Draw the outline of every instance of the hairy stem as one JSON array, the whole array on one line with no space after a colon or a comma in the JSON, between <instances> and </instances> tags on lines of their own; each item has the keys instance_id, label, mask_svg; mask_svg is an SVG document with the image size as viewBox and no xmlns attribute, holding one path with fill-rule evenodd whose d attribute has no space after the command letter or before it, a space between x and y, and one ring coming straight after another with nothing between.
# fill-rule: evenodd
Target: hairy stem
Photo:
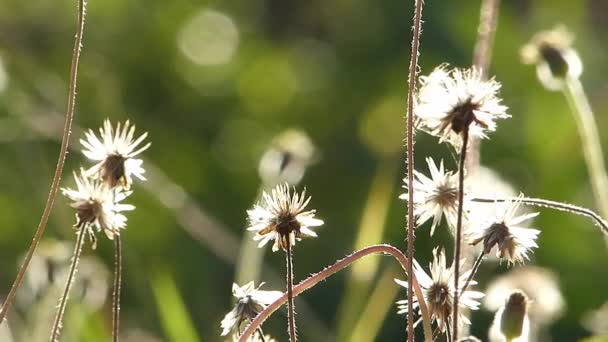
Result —
<instances>
[{"instance_id":1,"label":"hairy stem","mask_svg":"<svg viewBox=\"0 0 608 342\"><path fill-rule=\"evenodd\" d=\"M88 228L86 225L79 228L73 253L72 260L65 286L63 293L61 297L52 328L50 339L51 341L55 342L59 340L60 331L62 327L62 323L64 314L72 284L73 284L83 246L84 242L84 237Z\"/></svg>"},{"instance_id":2,"label":"hairy stem","mask_svg":"<svg viewBox=\"0 0 608 342\"><path fill-rule=\"evenodd\" d=\"M456 341L458 338L459 288L460 265L462 237L464 189L464 175L467 149L469 134L469 127L465 126L462 132L462 145L460 154L459 169L459 180L458 203L457 225L456 230L454 254L453 266L454 266L454 298L452 318L453 322L453 337Z\"/></svg>"},{"instance_id":3,"label":"hairy stem","mask_svg":"<svg viewBox=\"0 0 608 342\"><path fill-rule=\"evenodd\" d=\"M553 209L587 217L592 219L595 223L606 236L608 236L608 223L600 215L589 209L569 204L548 200L535 198L519 197L491 198L484 198L476 197L471 199L471 201L487 203L502 202L514 202L519 201L525 204L540 207Z\"/></svg>"},{"instance_id":4,"label":"hairy stem","mask_svg":"<svg viewBox=\"0 0 608 342\"><path fill-rule=\"evenodd\" d=\"M564 93L575 116L579 135L582 141L584 155L592 185L594 196L601 213L604 217L608 217L608 178L605 168L605 163L601 147L597 125L592 111L584 90L579 80L575 78L568 78L564 89Z\"/></svg>"},{"instance_id":5,"label":"hairy stem","mask_svg":"<svg viewBox=\"0 0 608 342\"><path fill-rule=\"evenodd\" d=\"M57 163L54 174L49 193L43 213L29 248L4 303L0 309L0 325L3 323L6 316L16 295L16 291L20 287L21 283L35 251L42 237L49 219L59 187L69 143L71 128L75 108L77 75L81 50L82 39L84 28L85 12L86 0L78 0L78 10L77 27L73 51L68 92L67 106L60 150Z\"/></svg>"},{"instance_id":6,"label":"hairy stem","mask_svg":"<svg viewBox=\"0 0 608 342\"><path fill-rule=\"evenodd\" d=\"M414 257L414 241L415 237L414 230L414 189L413 183L414 179L414 96L416 88L416 75L418 67L419 48L422 22L421 18L422 12L423 0L415 0L415 8L413 34L411 43L412 47L409 66L408 87L407 126L407 167L408 189L407 237L407 254L408 258L407 273L412 275L412 264ZM408 291L407 336L407 342L414 342L413 294L413 291ZM411 290L413 285L412 281L413 277L408 277L408 285Z\"/></svg>"},{"instance_id":7,"label":"hairy stem","mask_svg":"<svg viewBox=\"0 0 608 342\"><path fill-rule=\"evenodd\" d=\"M408 259L402 252L393 246L381 244L370 246L355 252L338 261L332 265L327 267L319 272L312 275L298 284L293 288L293 296L295 297L336 273L344 269L356 261L368 255L381 253L393 256L400 264L403 270L406 271ZM243 333L239 338L238 342L245 342L269 316L281 307L288 299L288 294L283 294L281 297L271 304L257 316L247 327ZM422 292L414 273L408 276L414 278L413 287L420 307L420 311L423 319L423 325L426 342L432 342L432 332L430 322L430 315Z\"/></svg>"},{"instance_id":8,"label":"hairy stem","mask_svg":"<svg viewBox=\"0 0 608 342\"><path fill-rule=\"evenodd\" d=\"M120 235L115 235L114 240L115 247L114 278L113 290L112 305L112 341L117 342L119 339L120 311L121 282L122 272L122 252L121 239Z\"/></svg>"},{"instance_id":9,"label":"hairy stem","mask_svg":"<svg viewBox=\"0 0 608 342\"><path fill-rule=\"evenodd\" d=\"M295 311L293 297L293 272L292 247L290 242L287 243L286 256L287 272L286 276L288 300L288 329L291 342L297 341L295 325Z\"/></svg>"}]
</instances>

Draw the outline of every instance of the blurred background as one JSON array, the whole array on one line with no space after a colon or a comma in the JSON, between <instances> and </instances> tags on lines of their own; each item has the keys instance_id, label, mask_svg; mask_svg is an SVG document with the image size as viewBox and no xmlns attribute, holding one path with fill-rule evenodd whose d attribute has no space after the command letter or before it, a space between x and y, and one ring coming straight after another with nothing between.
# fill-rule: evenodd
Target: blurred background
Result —
<instances>
[{"instance_id":1,"label":"blurred background","mask_svg":"<svg viewBox=\"0 0 608 342\"><path fill-rule=\"evenodd\" d=\"M297 245L294 252L296 282L360 247L382 241L404 249L405 204L397 196L403 192L406 85L414 1L276 0L216 1L127 1L109 0L89 2L80 71L75 125L62 186L74 186L70 171L88 163L78 151L82 128L97 128L105 117L115 121L131 120L150 134L151 148L143 154L149 182L136 184L129 202L137 206L123 234L124 262L121 329L124 341L220 341L220 320L233 307L232 282L266 281L265 289L284 289L284 254L252 248L245 215L263 190L282 180L297 183L312 196L311 206L324 221L317 238ZM482 147L481 162L515 190L534 196L595 208L574 119L562 94L545 90L536 79L534 68L520 64L519 49L536 31L564 23L574 34L585 69L581 78L595 112L604 146L608 146L608 62L607 1L521 0L502 2L490 73L503 83L502 96L512 115ZM67 0L7 1L0 2L0 164L0 298L7 292L42 212L59 150L75 24L76 2ZM594 335L608 319L591 313L608 300L608 252L598 230L588 220L544 209L533 225L543 231L530 263L543 268L530 271L545 278L526 278L522 287L548 281L556 286L547 317L537 318L539 341L574 341ZM406 295L391 279L401 277L398 266L389 258L375 257L329 279L295 300L301 341L392 341L404 339L404 317L397 315L394 301ZM8 318L13 341L46 341L74 239L74 214L65 198L58 196L40 252ZM63 341L109 341L111 322L110 291L114 246L101 235L96 251L87 247L67 313ZM427 1L423 12L424 24L420 66L424 75L444 61L457 66L470 66L479 17L479 1ZM447 148L425 134L418 134L416 148L416 167L426 173L425 157L443 158L450 170L457 166ZM443 225L431 239L425 226L416 239L417 259L426 266L434 245L445 245L451 254L450 235ZM487 292L494 281L510 272L506 265L489 262L481 266L479 288ZM474 334L485 340L493 315L490 303L472 316ZM286 341L286 313L283 308L265 324L265 332ZM6 330L0 338L10 342Z\"/></svg>"}]
</instances>

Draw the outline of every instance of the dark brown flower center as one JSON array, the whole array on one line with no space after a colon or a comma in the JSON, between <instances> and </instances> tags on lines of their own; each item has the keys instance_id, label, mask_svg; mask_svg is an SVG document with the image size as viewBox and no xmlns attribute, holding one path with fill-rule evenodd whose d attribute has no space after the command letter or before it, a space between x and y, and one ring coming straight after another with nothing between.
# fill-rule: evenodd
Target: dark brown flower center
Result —
<instances>
[{"instance_id":1,"label":"dark brown flower center","mask_svg":"<svg viewBox=\"0 0 608 342\"><path fill-rule=\"evenodd\" d=\"M457 200L458 190L452 187L445 186L438 187L433 200L437 203L442 207L447 207L451 206L455 204Z\"/></svg>"},{"instance_id":2,"label":"dark brown flower center","mask_svg":"<svg viewBox=\"0 0 608 342\"><path fill-rule=\"evenodd\" d=\"M547 43L539 45L539 51L543 59L548 65L554 77L563 78L566 76L569 68L568 63L563 54L562 50L557 48L551 44L545 44Z\"/></svg>"},{"instance_id":3,"label":"dark brown flower center","mask_svg":"<svg viewBox=\"0 0 608 342\"><path fill-rule=\"evenodd\" d=\"M437 317L443 320L447 318L450 315L451 311L450 290L447 284L433 284L428 291L428 297L429 303L432 308L432 310Z\"/></svg>"},{"instance_id":4,"label":"dark brown flower center","mask_svg":"<svg viewBox=\"0 0 608 342\"><path fill-rule=\"evenodd\" d=\"M451 126L453 131L459 134L473 122L475 122L485 127L486 125L480 121L476 118L474 112L477 108L476 104L472 103L471 98L469 100L453 109L450 115L451 119Z\"/></svg>"},{"instance_id":5,"label":"dark brown flower center","mask_svg":"<svg viewBox=\"0 0 608 342\"><path fill-rule=\"evenodd\" d=\"M81 228L93 222L98 218L101 213L102 209L100 204L96 201L91 200L77 208L77 222L76 227Z\"/></svg>"},{"instance_id":6,"label":"dark brown flower center","mask_svg":"<svg viewBox=\"0 0 608 342\"><path fill-rule=\"evenodd\" d=\"M124 163L126 159L122 156L118 154L110 155L105 159L101 168L101 176L104 181L111 187L115 187L119 182L124 185L126 181L124 177L125 177L125 168Z\"/></svg>"},{"instance_id":7,"label":"dark brown flower center","mask_svg":"<svg viewBox=\"0 0 608 342\"><path fill-rule=\"evenodd\" d=\"M299 235L300 225L294 215L290 214L283 214L278 217L276 225L276 230L282 237L287 236L294 231L296 234L296 236Z\"/></svg>"}]
</instances>

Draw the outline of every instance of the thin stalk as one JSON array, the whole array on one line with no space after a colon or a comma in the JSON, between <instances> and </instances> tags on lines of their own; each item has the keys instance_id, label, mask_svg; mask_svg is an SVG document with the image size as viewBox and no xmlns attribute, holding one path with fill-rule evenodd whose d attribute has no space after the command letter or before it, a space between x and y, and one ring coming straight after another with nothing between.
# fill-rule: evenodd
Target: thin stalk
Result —
<instances>
[{"instance_id":1,"label":"thin stalk","mask_svg":"<svg viewBox=\"0 0 608 342\"><path fill-rule=\"evenodd\" d=\"M0 325L3 323L8 312L16 295L16 291L20 287L21 283L35 251L43 235L49 219L59 187L69 143L72 122L74 117L76 94L77 77L84 27L86 0L78 0L78 10L77 27L72 56L66 113L61 145L57 163L54 174L49 193L43 213L27 253L8 294L4 303L0 309Z\"/></svg>"},{"instance_id":2,"label":"thin stalk","mask_svg":"<svg viewBox=\"0 0 608 342\"><path fill-rule=\"evenodd\" d=\"M287 244L286 254L287 274L286 273L288 300L288 325L290 340L292 342L296 342L297 340L295 326L295 311L293 297L293 268L292 251L292 247L290 241Z\"/></svg>"},{"instance_id":3,"label":"thin stalk","mask_svg":"<svg viewBox=\"0 0 608 342\"><path fill-rule=\"evenodd\" d=\"M474 277L478 271L484 257L484 252L480 253L474 264L470 274L466 281L462 287L462 292L466 291L467 288Z\"/></svg>"},{"instance_id":4,"label":"thin stalk","mask_svg":"<svg viewBox=\"0 0 608 342\"><path fill-rule=\"evenodd\" d=\"M121 239L119 234L114 237L115 250L114 277L113 291L112 304L112 342L118 342L119 338L120 310L121 281L122 273L122 254Z\"/></svg>"},{"instance_id":5,"label":"thin stalk","mask_svg":"<svg viewBox=\"0 0 608 342\"><path fill-rule=\"evenodd\" d=\"M349 266L354 262L366 256L373 254L388 254L397 260L404 271L406 271L408 259L402 252L393 246L381 244L370 246L355 252L349 255L329 266L317 273L313 274L303 281L293 287L293 298L297 296L333 275ZM239 338L238 342L247 342L249 338L264 322L273 313L288 301L288 294L283 294L281 297L271 304L259 314L247 327L243 333ZM430 323L430 315L421 289L414 273L410 275L414 279L413 287L418 301L424 330L425 342L432 342L432 331Z\"/></svg>"},{"instance_id":6,"label":"thin stalk","mask_svg":"<svg viewBox=\"0 0 608 342\"><path fill-rule=\"evenodd\" d=\"M515 202L519 201L522 203L539 207L548 208L570 213L587 217L592 219L595 223L606 236L608 236L608 223L600 215L589 209L569 204L548 200L535 198L519 197L491 198L483 198L478 197L470 199L471 201L484 203L505 202Z\"/></svg>"},{"instance_id":7,"label":"thin stalk","mask_svg":"<svg viewBox=\"0 0 608 342\"><path fill-rule=\"evenodd\" d=\"M460 155L459 172L458 210L454 254L454 258L453 262L454 270L454 293L453 298L454 298L452 318L453 320L453 333L452 335L454 339L458 339L458 335L459 291L460 262L461 256L462 233L464 192L464 175L466 156L469 134L469 130L468 126L465 126L462 132L462 145Z\"/></svg>"},{"instance_id":8,"label":"thin stalk","mask_svg":"<svg viewBox=\"0 0 608 342\"><path fill-rule=\"evenodd\" d=\"M592 185L594 196L601 213L604 217L608 217L608 177L606 173L604 160L599 137L597 125L590 105L584 90L578 78L568 78L565 87L563 87L564 94L574 114L576 121L580 137L582 141L584 155Z\"/></svg>"},{"instance_id":9,"label":"thin stalk","mask_svg":"<svg viewBox=\"0 0 608 342\"><path fill-rule=\"evenodd\" d=\"M407 126L407 157L408 197L407 232L407 252L408 258L407 273L412 275L412 264L414 257L414 241L415 237L414 230L414 185L414 120L414 95L416 88L416 75L418 68L418 60L422 20L421 20L423 0L415 0L414 27L413 26L412 47L409 66L408 89ZM413 295L412 291L408 291L407 337L408 342L414 342L413 309ZM408 285L411 290L413 285L412 281L412 277L408 277Z\"/></svg>"},{"instance_id":10,"label":"thin stalk","mask_svg":"<svg viewBox=\"0 0 608 342\"><path fill-rule=\"evenodd\" d=\"M64 314L72 284L73 284L84 242L84 237L88 228L86 225L79 228L75 245L71 264L63 293L60 299L60 301L54 321L50 338L51 342L55 342L59 340L60 331L62 327L62 323Z\"/></svg>"},{"instance_id":11,"label":"thin stalk","mask_svg":"<svg viewBox=\"0 0 608 342\"><path fill-rule=\"evenodd\" d=\"M500 0L482 0L480 11L480 18L477 33L477 39L474 50L473 61L473 66L481 71L482 79L487 79L496 29L497 28ZM472 136L469 143L469 155L467 159L467 170L470 176L476 172L480 165L480 146L481 140Z\"/></svg>"}]
</instances>

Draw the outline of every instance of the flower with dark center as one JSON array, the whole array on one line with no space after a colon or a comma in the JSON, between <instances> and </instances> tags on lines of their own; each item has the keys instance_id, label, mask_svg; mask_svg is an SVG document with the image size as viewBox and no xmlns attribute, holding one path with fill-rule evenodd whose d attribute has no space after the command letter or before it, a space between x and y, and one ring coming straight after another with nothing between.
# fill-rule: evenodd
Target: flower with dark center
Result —
<instances>
[{"instance_id":1,"label":"flower with dark center","mask_svg":"<svg viewBox=\"0 0 608 342\"><path fill-rule=\"evenodd\" d=\"M415 113L418 128L439 137L441 142L447 141L459 149L462 143L462 134L464 130L468 130L470 136L475 136L481 138L487 138L486 132L496 131L496 119L511 117L506 113L507 107L503 105L497 95L501 85L493 79L483 80L481 72L477 69L461 69L455 68L449 71L445 64L438 66L430 75L419 78L421 85L416 100Z\"/></svg>"},{"instance_id":2,"label":"flower with dark center","mask_svg":"<svg viewBox=\"0 0 608 342\"><path fill-rule=\"evenodd\" d=\"M81 139L80 142L84 147L83 154L88 158L98 163L87 171L87 176L97 177L104 181L110 188L114 188L118 186L126 190L130 189L132 182L132 176L145 180L144 174L145 170L141 167L142 163L141 159L133 158L150 147L150 143L140 146L147 136L146 132L134 140L135 126L126 121L122 126L118 122L115 132L109 120L105 119L102 129L100 128L100 137L99 139L91 129L85 133L85 139Z\"/></svg>"},{"instance_id":3,"label":"flower with dark center","mask_svg":"<svg viewBox=\"0 0 608 342\"><path fill-rule=\"evenodd\" d=\"M429 276L414 259L414 272L422 290L425 302L427 304L432 321L436 321L440 331L445 332L447 324L451 318L452 310L453 312L454 274L453 265L447 269L446 263L445 252L442 248L437 254L438 248L433 249L433 260L430 264L431 275ZM478 310L480 302L476 301L485 295L481 292L464 289L461 293L459 300L459 307L474 310ZM407 300L397 301L398 307L398 313L408 313ZM460 310L458 323L471 324L467 317L462 314L467 310ZM464 284L469 276L471 271L467 271L460 275L460 284ZM407 289L408 285L407 281L395 279L396 282ZM414 298L413 308L418 309L418 300ZM474 286L477 282L473 280L469 284Z\"/></svg>"},{"instance_id":4,"label":"flower with dark center","mask_svg":"<svg viewBox=\"0 0 608 342\"><path fill-rule=\"evenodd\" d=\"M495 215L488 221L473 226L468 234L470 244L473 245L483 242L483 253L488 255L495 246L497 250L496 256L512 264L519 262L523 263L528 258L528 254L531 249L538 247L535 241L540 231L535 229L526 228L518 226L522 223L537 216L539 213L532 213L516 216L515 215L521 203L519 200L511 203L504 209L499 208L498 202L496 204Z\"/></svg>"},{"instance_id":5,"label":"flower with dark center","mask_svg":"<svg viewBox=\"0 0 608 342\"><path fill-rule=\"evenodd\" d=\"M75 227L78 229L89 229L94 226L98 230L103 230L109 239L113 239L115 235L120 235L120 229L125 228L127 218L119 212L132 210L136 207L126 204L119 203L131 194L126 192L109 189L103 181L90 179L87 175L85 171L81 169L80 175L74 172L74 178L77 186L76 190L68 188L62 188L63 194L73 201L70 206L76 210L76 222ZM89 237L94 238L92 231L88 230Z\"/></svg>"},{"instance_id":6,"label":"flower with dark center","mask_svg":"<svg viewBox=\"0 0 608 342\"><path fill-rule=\"evenodd\" d=\"M259 247L263 247L271 240L275 240L272 250L276 251L280 248L286 250L288 245L293 246L298 239L298 241L305 237L315 237L318 235L308 227L321 226L324 221L314 218L315 210L310 210L306 211L305 209L310 200L310 197L306 198L306 191L305 190L300 194L294 191L292 196L288 184L282 184L275 187L270 194L263 192L263 203L255 205L253 209L247 211L249 219L249 225L248 230L255 232L254 240L259 241Z\"/></svg>"},{"instance_id":7,"label":"flower with dark center","mask_svg":"<svg viewBox=\"0 0 608 342\"><path fill-rule=\"evenodd\" d=\"M431 218L433 218L431 229L432 236L437 225L441 223L441 218L445 215L448 225L453 230L457 223L458 196L458 174L451 171L445 171L442 159L438 167L431 157L426 159L430 173L430 178L418 171L414 170L414 214L417 218L416 225L419 226L423 224ZM398 198L408 200L409 196L408 191ZM407 190L407 177L403 185Z\"/></svg>"},{"instance_id":8,"label":"flower with dark center","mask_svg":"<svg viewBox=\"0 0 608 342\"><path fill-rule=\"evenodd\" d=\"M250 282L241 287L234 283L232 287L233 296L238 299L234 307L224 318L221 322L222 336L226 336L234 329L240 330L243 324L248 323L252 320L270 304L279 298L283 293L279 291L265 291L259 290L264 283L261 283L256 289L254 282Z\"/></svg>"}]
</instances>

